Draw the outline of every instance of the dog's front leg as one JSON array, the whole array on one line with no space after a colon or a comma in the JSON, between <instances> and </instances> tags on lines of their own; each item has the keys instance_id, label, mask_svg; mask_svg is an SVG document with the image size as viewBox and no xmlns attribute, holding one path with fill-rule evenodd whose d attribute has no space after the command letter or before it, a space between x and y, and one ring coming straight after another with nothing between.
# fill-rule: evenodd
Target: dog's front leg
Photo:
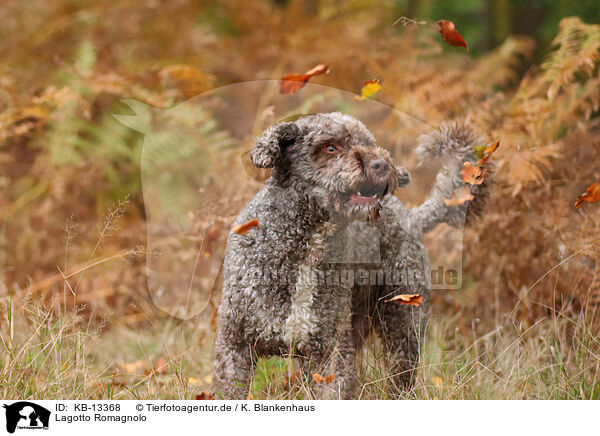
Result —
<instances>
[{"instance_id":1,"label":"dog's front leg","mask_svg":"<svg viewBox=\"0 0 600 436\"><path fill-rule=\"evenodd\" d=\"M231 341L231 337L227 333L227 328L220 328L217 334L215 345L215 377L213 389L217 397L224 399L246 399L250 391L250 384L254 369L254 363L253 356L250 345L239 342Z\"/></svg>"},{"instance_id":2,"label":"dog's front leg","mask_svg":"<svg viewBox=\"0 0 600 436\"><path fill-rule=\"evenodd\" d=\"M351 290L330 287L320 289L325 291L317 296L314 308L321 323L312 333L306 349L301 353L308 357L305 369L308 369L312 393L316 399L353 399L356 393L357 381L356 352L355 340L352 329Z\"/></svg>"},{"instance_id":3,"label":"dog's front leg","mask_svg":"<svg viewBox=\"0 0 600 436\"><path fill-rule=\"evenodd\" d=\"M357 381L356 354L355 347L351 344L352 338L350 334L343 341L332 344L325 350L321 352L312 353L307 360L304 368L309 378L310 392L314 399L353 399L356 393ZM331 337L327 338L323 337L322 340L331 342Z\"/></svg>"},{"instance_id":4,"label":"dog's front leg","mask_svg":"<svg viewBox=\"0 0 600 436\"><path fill-rule=\"evenodd\" d=\"M424 307L414 307L406 306L393 302L379 304L374 317L375 329L382 340L385 350L386 368L390 375L391 391L396 395L412 387L415 378L427 320L427 301Z\"/></svg>"}]
</instances>

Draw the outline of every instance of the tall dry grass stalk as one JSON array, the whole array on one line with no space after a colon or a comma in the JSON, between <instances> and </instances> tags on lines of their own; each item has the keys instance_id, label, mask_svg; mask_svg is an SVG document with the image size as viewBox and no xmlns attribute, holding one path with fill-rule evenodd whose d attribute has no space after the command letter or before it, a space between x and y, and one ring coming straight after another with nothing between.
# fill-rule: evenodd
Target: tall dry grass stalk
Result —
<instances>
[{"instance_id":1,"label":"tall dry grass stalk","mask_svg":"<svg viewBox=\"0 0 600 436\"><path fill-rule=\"evenodd\" d=\"M146 329L133 330L125 326L117 326L107 331L92 328L76 313L64 313L60 316L29 303L12 306L3 302L3 315L0 325L3 358L0 370L0 399L191 399L210 387L212 372L212 333L207 320L192 322L152 322ZM600 341L583 314L576 316L557 312L553 318L541 320L529 326L507 315L498 326L488 331L476 320L472 323L469 344L458 330L455 316L434 316L428 327L415 386L401 396L406 399L600 399ZM256 399L312 399L310 376L300 376L294 360L274 358L259 360L250 396ZM368 343L360 356L360 399L392 399L389 382L394 364L386 362L382 343L374 340ZM163 358L166 366L158 368L155 363Z\"/></svg>"}]
</instances>

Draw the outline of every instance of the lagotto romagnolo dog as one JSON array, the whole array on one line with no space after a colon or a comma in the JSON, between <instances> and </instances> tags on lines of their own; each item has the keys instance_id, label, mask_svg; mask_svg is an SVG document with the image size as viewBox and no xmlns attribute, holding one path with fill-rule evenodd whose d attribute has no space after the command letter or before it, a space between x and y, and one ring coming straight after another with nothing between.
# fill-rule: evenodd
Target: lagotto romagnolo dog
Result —
<instances>
[{"instance_id":1,"label":"lagotto romagnolo dog","mask_svg":"<svg viewBox=\"0 0 600 436\"><path fill-rule=\"evenodd\" d=\"M442 157L445 163L438 176L430 198L417 208L407 209L391 192L411 182L406 169L394 166L387 151L377 146L374 137L362 123L353 117L339 112L306 116L271 127L260 136L250 154L253 164L260 168L272 168L272 172L263 189L247 204L234 223L238 225L257 218L259 225L242 234L231 232L228 239L223 268L224 280L215 347L215 394L226 399L247 398L256 358L268 355L292 355L298 358L305 372L337 375L331 383L313 383L311 391L318 398L354 398L357 386L356 354L366 336L373 332L380 337L394 366L392 384L398 390L406 388L413 380L425 329L429 302L430 272L422 235L443 221L457 227L465 222L467 205L449 207L442 201L463 184L459 174L464 161L476 161L473 148L477 140L466 122L442 125L436 133L421 137L417 151L421 158ZM418 308L384 301L401 293L422 294L422 303ZM486 189L485 185L474 186L469 213L481 205Z\"/></svg>"}]
</instances>

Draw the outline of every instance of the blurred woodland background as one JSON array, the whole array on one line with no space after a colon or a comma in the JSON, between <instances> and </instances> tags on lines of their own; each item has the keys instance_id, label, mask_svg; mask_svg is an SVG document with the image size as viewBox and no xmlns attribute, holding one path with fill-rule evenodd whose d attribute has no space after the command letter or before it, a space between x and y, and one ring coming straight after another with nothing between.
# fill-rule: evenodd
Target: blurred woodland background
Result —
<instances>
[{"instance_id":1,"label":"blurred woodland background","mask_svg":"<svg viewBox=\"0 0 600 436\"><path fill-rule=\"evenodd\" d=\"M139 168L143 136L115 120L112 113L132 114L121 99L132 98L165 110L212 88L243 81L280 78L288 72L303 72L322 62L330 66L330 74L314 77L311 82L358 93L366 80L380 79L382 88L374 98L435 126L441 121L469 117L478 132L490 142L500 139L492 197L481 219L465 232L463 290L435 293L430 327L419 383L407 398L600 398L598 378L600 344L595 313L600 303L600 203L586 203L578 211L572 206L579 195L600 178L600 5L597 1L505 0L411 0L381 1L283 0L267 2L162 0L140 1L49 0L44 2L5 0L0 7L0 210L0 286L2 357L0 396L7 398L190 398L210 386L215 300L205 314L188 323L169 318L149 300L145 272L146 220ZM224 247L231 219L251 193L242 175L230 183L241 194L229 202L230 213L197 223L191 247L202 247L206 260ZM253 391L257 398L303 397L283 363L263 361ZM232 161L247 150L248 142L231 137L225 125L206 125L210 109L197 119L179 119L205 139L193 144L209 155L217 143L229 148ZM386 398L385 382L375 354L365 356L363 398ZM443 42L435 22L450 19L471 47L469 52ZM430 186L413 186L401 198L410 205L420 203ZM400 144L395 151L406 163L416 162L410 148ZM435 251L435 231L427 241Z\"/></svg>"}]
</instances>

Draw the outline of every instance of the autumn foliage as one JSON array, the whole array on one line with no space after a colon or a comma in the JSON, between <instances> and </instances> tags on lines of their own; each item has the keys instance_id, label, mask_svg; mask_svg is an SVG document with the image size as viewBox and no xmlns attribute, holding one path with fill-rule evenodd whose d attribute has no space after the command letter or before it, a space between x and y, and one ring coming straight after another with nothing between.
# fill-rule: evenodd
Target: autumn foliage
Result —
<instances>
[{"instance_id":1,"label":"autumn foliage","mask_svg":"<svg viewBox=\"0 0 600 436\"><path fill-rule=\"evenodd\" d=\"M600 301L599 195L600 163L599 95L600 27L575 17L562 19L550 51L539 62L534 58L535 44L531 38L511 35L491 51L473 57L468 43L450 19L395 27L389 9L330 2L318 12L304 9L301 1L290 1L283 7L261 2L224 1L213 9L198 2L181 2L168 7L159 2L144 4L128 0L119 3L93 2L87 10L67 1L40 2L37 20L28 20L25 14L7 14L0 80L0 193L1 249L6 268L1 298L35 298L51 307L81 307L84 315L99 323L111 314L130 326L163 316L148 300L145 264L146 220L140 181L141 135L113 120L111 113L128 113L121 100L130 97L160 108L169 108L204 91L227 84L266 78L280 81L278 92L300 99L308 81L350 91L363 98L374 98L435 127L444 120L469 118L484 139L477 163L463 168L464 190L445 200L450 204L461 204L470 199L469 184L478 184L485 177L488 158L495 163L492 197L483 214L465 233L464 270L470 284L456 299L449 294L435 294L433 312L454 311L492 323L494 311L511 312L529 324L561 307L592 308ZM199 268L211 268L215 253L224 247L234 216L253 191L245 174L240 174L225 197L227 213L201 221L197 211L189 211L194 223L190 235L191 252L202 246ZM394 118L380 120L390 133L385 146L420 179L431 183L435 172L417 166L412 140L394 136ZM248 141L223 141L232 126L215 125L210 141L197 145L210 154L210 146L230 147L232 161L248 150ZM410 206L422 202L431 184L412 185L398 194ZM263 107L257 129L270 125L268 107ZM246 223L233 231L244 235L259 223ZM437 232L428 236L428 244L435 252ZM9 2L11 10L19 8L18 2ZM206 316L214 323L214 311Z\"/></svg>"}]
</instances>

